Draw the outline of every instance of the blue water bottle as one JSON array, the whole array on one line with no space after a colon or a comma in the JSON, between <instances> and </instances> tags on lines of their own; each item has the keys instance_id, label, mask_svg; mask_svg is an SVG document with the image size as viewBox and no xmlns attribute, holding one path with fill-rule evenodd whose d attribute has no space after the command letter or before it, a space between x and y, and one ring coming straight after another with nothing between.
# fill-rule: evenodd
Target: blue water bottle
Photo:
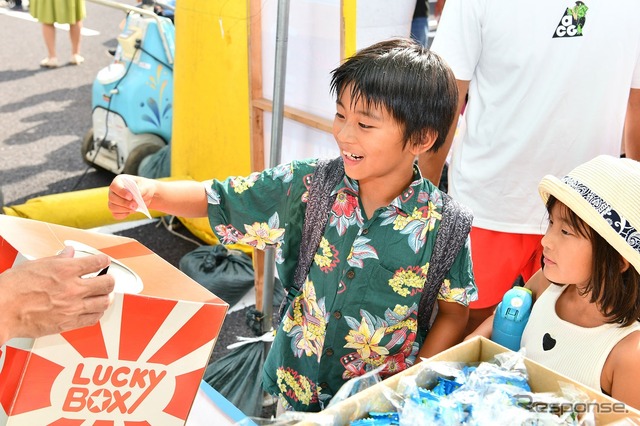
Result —
<instances>
[{"instance_id":1,"label":"blue water bottle","mask_svg":"<svg viewBox=\"0 0 640 426\"><path fill-rule=\"evenodd\" d=\"M518 351L520 348L521 337L529 317L533 301L531 291L525 287L515 286L505 293L503 299L498 305L494 316L491 340L514 351Z\"/></svg>"}]
</instances>

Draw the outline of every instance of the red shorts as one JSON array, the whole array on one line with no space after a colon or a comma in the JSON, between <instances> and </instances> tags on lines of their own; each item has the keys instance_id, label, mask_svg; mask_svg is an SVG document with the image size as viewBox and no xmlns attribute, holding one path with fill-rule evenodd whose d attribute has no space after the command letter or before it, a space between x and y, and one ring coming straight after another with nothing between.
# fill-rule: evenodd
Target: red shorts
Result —
<instances>
[{"instance_id":1,"label":"red shorts","mask_svg":"<svg viewBox=\"0 0 640 426\"><path fill-rule=\"evenodd\" d=\"M501 301L504 294L510 289L520 274L525 282L540 268L542 249L541 242L543 235L506 233L473 227L470 234L471 244L471 251L474 275L478 289L478 300L470 304L470 309L478 309L490 307L496 305Z\"/></svg>"}]
</instances>

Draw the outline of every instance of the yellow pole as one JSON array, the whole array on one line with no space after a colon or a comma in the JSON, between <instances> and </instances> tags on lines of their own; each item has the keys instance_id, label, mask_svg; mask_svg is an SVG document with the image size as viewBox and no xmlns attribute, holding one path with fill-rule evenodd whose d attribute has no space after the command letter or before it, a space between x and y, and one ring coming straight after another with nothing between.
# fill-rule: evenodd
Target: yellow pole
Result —
<instances>
[{"instance_id":1,"label":"yellow pole","mask_svg":"<svg viewBox=\"0 0 640 426\"><path fill-rule=\"evenodd\" d=\"M100 188L43 196L30 199L25 204L4 207L3 210L5 214L83 229L96 227L111 224L116 222L107 207L107 201L108 187ZM131 220L145 218L142 214L131 215Z\"/></svg>"},{"instance_id":2,"label":"yellow pole","mask_svg":"<svg viewBox=\"0 0 640 426\"><path fill-rule=\"evenodd\" d=\"M232 175L246 175L251 172L249 68L249 14L247 1L212 0L181 0L176 3L176 58L174 70L174 110L172 136L172 175L185 175L197 180L216 178L222 179ZM181 219L187 228L198 237L211 244L217 241L211 230L207 219Z\"/></svg>"},{"instance_id":3,"label":"yellow pole","mask_svg":"<svg viewBox=\"0 0 640 426\"><path fill-rule=\"evenodd\" d=\"M172 136L172 175L187 175L199 180L214 178L224 178L230 175L244 175L250 173L250 108L248 54L248 6L246 1L212 0L181 0L176 3L176 58L174 70L174 110Z\"/></svg>"},{"instance_id":4,"label":"yellow pole","mask_svg":"<svg viewBox=\"0 0 640 426\"><path fill-rule=\"evenodd\" d=\"M42 196L29 199L25 204L2 207L4 214L82 229L87 229L122 222L114 219L107 206L108 192L108 187L95 188ZM127 218L126 221L138 220L146 218L142 213L136 213ZM186 179L185 177L162 178L161 180L175 180ZM164 214L151 210L152 217L159 217Z\"/></svg>"},{"instance_id":5,"label":"yellow pole","mask_svg":"<svg viewBox=\"0 0 640 426\"><path fill-rule=\"evenodd\" d=\"M341 59L345 59L356 53L356 44L357 6L357 0L341 0L341 13L342 17L341 22Z\"/></svg>"}]
</instances>

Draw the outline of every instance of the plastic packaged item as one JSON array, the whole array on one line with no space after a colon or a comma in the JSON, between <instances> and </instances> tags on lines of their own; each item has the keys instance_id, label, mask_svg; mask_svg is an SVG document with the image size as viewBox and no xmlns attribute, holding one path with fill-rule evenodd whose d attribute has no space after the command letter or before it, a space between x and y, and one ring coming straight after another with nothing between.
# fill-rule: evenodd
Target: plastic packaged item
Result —
<instances>
[{"instance_id":1,"label":"plastic packaged item","mask_svg":"<svg viewBox=\"0 0 640 426\"><path fill-rule=\"evenodd\" d=\"M399 414L396 412L370 412L368 418L352 421L349 426L395 426L399 425Z\"/></svg>"},{"instance_id":2,"label":"plastic packaged item","mask_svg":"<svg viewBox=\"0 0 640 426\"><path fill-rule=\"evenodd\" d=\"M397 425L402 426L453 426L464 425L485 426L540 425L585 426L592 424L578 416L576 402L584 402L587 395L580 395L570 389L562 388L563 395L533 393L528 382L528 375L522 352L505 352L496 355L491 361L464 365L456 362L435 362L427 364L418 374L403 378L396 389L396 394L384 392L398 412ZM378 426L395 425L396 418L389 417L387 413L370 412L367 418L351 422L349 426ZM559 411L554 407L563 407Z\"/></svg>"},{"instance_id":3,"label":"plastic packaged item","mask_svg":"<svg viewBox=\"0 0 640 426\"><path fill-rule=\"evenodd\" d=\"M521 337L530 315L531 309L533 303L531 291L527 288L516 286L507 291L502 300L498 305L494 315L492 336L491 334L491 340L514 351L518 351L520 348Z\"/></svg>"}]
</instances>

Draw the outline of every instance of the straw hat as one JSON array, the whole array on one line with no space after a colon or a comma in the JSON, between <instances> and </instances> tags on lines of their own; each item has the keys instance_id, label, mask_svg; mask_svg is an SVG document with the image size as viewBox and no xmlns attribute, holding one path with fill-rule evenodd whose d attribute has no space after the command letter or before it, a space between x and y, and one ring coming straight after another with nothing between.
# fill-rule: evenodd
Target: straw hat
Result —
<instances>
[{"instance_id":1,"label":"straw hat","mask_svg":"<svg viewBox=\"0 0 640 426\"><path fill-rule=\"evenodd\" d=\"M545 203L551 194L574 212L608 242L640 272L640 162L603 155L595 158L577 167L562 179L549 175L545 176L539 184L539 191Z\"/></svg>"}]
</instances>

